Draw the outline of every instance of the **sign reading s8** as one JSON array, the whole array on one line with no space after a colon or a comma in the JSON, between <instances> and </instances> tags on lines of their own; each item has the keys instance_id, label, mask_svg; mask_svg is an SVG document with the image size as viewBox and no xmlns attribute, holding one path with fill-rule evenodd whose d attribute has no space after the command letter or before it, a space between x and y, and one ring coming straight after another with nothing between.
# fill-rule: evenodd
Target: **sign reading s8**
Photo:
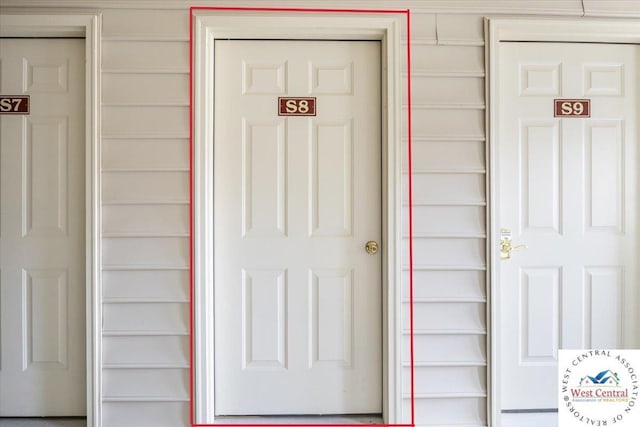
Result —
<instances>
[{"instance_id":1,"label":"sign reading s8","mask_svg":"<svg viewBox=\"0 0 640 427\"><path fill-rule=\"evenodd\" d=\"M279 97L278 100L278 116L316 116L316 98L290 97L291 98Z\"/></svg>"}]
</instances>

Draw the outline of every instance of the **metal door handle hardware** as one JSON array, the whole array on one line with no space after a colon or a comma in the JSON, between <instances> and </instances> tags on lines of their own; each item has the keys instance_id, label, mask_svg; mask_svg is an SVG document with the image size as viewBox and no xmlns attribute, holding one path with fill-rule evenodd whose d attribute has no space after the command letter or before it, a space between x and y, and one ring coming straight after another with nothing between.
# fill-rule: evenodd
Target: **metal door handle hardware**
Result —
<instances>
[{"instance_id":1,"label":"metal door handle hardware","mask_svg":"<svg viewBox=\"0 0 640 427\"><path fill-rule=\"evenodd\" d=\"M368 254L372 255L377 253L379 248L379 246L377 242L373 241L368 241L365 246L365 248Z\"/></svg>"},{"instance_id":2,"label":"metal door handle hardware","mask_svg":"<svg viewBox=\"0 0 640 427\"><path fill-rule=\"evenodd\" d=\"M522 244L522 245L513 246L512 243L511 232L507 229L501 229L500 232L501 237L500 240L500 256L502 260L507 260L511 258L511 252L514 250L527 249L527 245Z\"/></svg>"}]
</instances>

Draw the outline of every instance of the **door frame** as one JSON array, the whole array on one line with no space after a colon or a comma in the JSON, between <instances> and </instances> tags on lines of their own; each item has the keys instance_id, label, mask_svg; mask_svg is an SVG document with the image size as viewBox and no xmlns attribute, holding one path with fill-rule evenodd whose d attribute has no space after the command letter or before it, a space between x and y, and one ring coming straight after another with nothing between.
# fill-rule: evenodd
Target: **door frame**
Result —
<instances>
[{"instance_id":1,"label":"door frame","mask_svg":"<svg viewBox=\"0 0 640 427\"><path fill-rule=\"evenodd\" d=\"M496 427L501 425L500 355L501 345L500 338L501 334L500 315L500 256L499 177L500 169L498 153L499 137L499 119L498 115L500 82L499 70L502 42L510 41L551 42L617 43L640 44L640 20L634 20L543 18L507 18L500 17L485 19L486 60L488 68L486 86L488 111L487 116L487 157L489 174L487 186L489 194L488 217L487 227L489 231L487 241L488 267L487 272L488 294L487 315L490 325L488 337L489 367L488 365L489 395L488 401L489 425Z\"/></svg>"},{"instance_id":2,"label":"door frame","mask_svg":"<svg viewBox=\"0 0 640 427\"><path fill-rule=\"evenodd\" d=\"M100 151L99 147L100 117L100 58L101 16L97 13L69 13L67 10L48 9L27 13L9 9L3 9L0 19L0 37L80 37L85 39L85 89L85 115L84 119L85 133L85 264L86 289L85 324L86 332L86 381L87 427L99 427L101 423L101 327L100 234Z\"/></svg>"},{"instance_id":3,"label":"door frame","mask_svg":"<svg viewBox=\"0 0 640 427\"><path fill-rule=\"evenodd\" d=\"M401 130L401 31L405 10L396 14L366 13L340 13L336 11L329 13L294 13L290 11L262 11L215 10L211 8L192 8L193 48L192 52L193 90L192 200L193 236L192 256L193 292L193 391L194 415L196 423L211 423L215 420L214 397L214 312L214 291L213 252L213 155L214 131L214 50L217 39L377 40L382 44L381 60L382 192L382 288L383 398L382 407L384 423L400 423L402 397L401 384L401 252L402 248L401 219Z\"/></svg>"}]
</instances>

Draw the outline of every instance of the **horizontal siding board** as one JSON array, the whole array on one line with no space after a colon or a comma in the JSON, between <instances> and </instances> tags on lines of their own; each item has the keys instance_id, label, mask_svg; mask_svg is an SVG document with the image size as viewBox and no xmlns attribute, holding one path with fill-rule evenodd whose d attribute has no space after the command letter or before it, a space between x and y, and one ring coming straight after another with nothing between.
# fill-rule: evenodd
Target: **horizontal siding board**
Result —
<instances>
[{"instance_id":1,"label":"horizontal siding board","mask_svg":"<svg viewBox=\"0 0 640 427\"><path fill-rule=\"evenodd\" d=\"M452 203L467 202L475 202L477 203L486 201L485 193L486 189L485 176L481 174L420 174L412 176L413 186L413 202L417 204L439 203L448 202ZM408 200L407 193L407 183L403 181L404 193L404 200Z\"/></svg>"},{"instance_id":2,"label":"horizontal siding board","mask_svg":"<svg viewBox=\"0 0 640 427\"><path fill-rule=\"evenodd\" d=\"M481 141L429 141L427 142L414 142L412 146L412 168L414 172L443 171L481 171L486 167L485 156L485 143ZM407 170L407 164L408 160L405 155L403 158L403 170Z\"/></svg>"},{"instance_id":3,"label":"horizontal siding board","mask_svg":"<svg viewBox=\"0 0 640 427\"><path fill-rule=\"evenodd\" d=\"M143 139L125 140L119 139L117 140L107 140L102 143L102 168L107 171L148 170L160 171L165 170L189 170L189 139Z\"/></svg>"},{"instance_id":4,"label":"horizontal siding board","mask_svg":"<svg viewBox=\"0 0 640 427\"><path fill-rule=\"evenodd\" d=\"M189 106L102 106L102 137L112 138L143 137L151 138L156 137L189 138Z\"/></svg>"},{"instance_id":5,"label":"horizontal siding board","mask_svg":"<svg viewBox=\"0 0 640 427\"><path fill-rule=\"evenodd\" d=\"M418 335L414 336L414 357L416 363L425 362L441 363L445 365L452 362L458 362L481 363L486 362L486 337L481 335L443 335ZM405 363L410 361L409 348L409 336L405 335L402 339L402 359Z\"/></svg>"},{"instance_id":6,"label":"horizontal siding board","mask_svg":"<svg viewBox=\"0 0 640 427\"><path fill-rule=\"evenodd\" d=\"M570 14L578 16L582 16L582 9L580 0L408 0L394 2L390 0L352 0L345 2L328 2L324 0L282 0L272 5L298 7L302 6L311 7L326 7L331 4L338 6L347 6L357 8L410 8L412 12L433 12L468 13L476 11L483 13L526 13L549 14ZM120 8L129 10L158 8L158 4L162 4L161 9L167 9L184 10L194 4L193 0L140 1L134 2L107 0L58 0L57 4L75 7L80 3L86 7ZM264 0L245 0L241 2L224 2L217 0L208 0L196 4L203 5L220 5L229 4L247 6L265 6ZM33 6L50 6L50 0L6 0L2 5ZM613 0L621 3L628 0ZM605 3L610 0L599 0Z\"/></svg>"},{"instance_id":7,"label":"horizontal siding board","mask_svg":"<svg viewBox=\"0 0 640 427\"><path fill-rule=\"evenodd\" d=\"M481 235L485 233L486 229L485 207L477 206L415 206L413 209L413 230L414 236L428 235L432 234L437 235L449 235L453 236L460 235ZM408 228L408 215L405 208L402 216L403 222L403 229Z\"/></svg>"},{"instance_id":8,"label":"horizontal siding board","mask_svg":"<svg viewBox=\"0 0 640 427\"><path fill-rule=\"evenodd\" d=\"M170 37L183 38L188 38L189 34L189 14L187 10L143 10L108 9L103 11L102 22L103 37L128 37L132 38L141 37L156 37L165 39Z\"/></svg>"},{"instance_id":9,"label":"horizontal siding board","mask_svg":"<svg viewBox=\"0 0 640 427\"><path fill-rule=\"evenodd\" d=\"M411 62L412 72L421 73L441 73L446 75L446 73L484 73L484 64L485 56L483 47L479 46L453 46L431 45L416 45L412 47ZM403 59L402 67L406 71L406 55L402 55Z\"/></svg>"},{"instance_id":10,"label":"horizontal siding board","mask_svg":"<svg viewBox=\"0 0 640 427\"><path fill-rule=\"evenodd\" d=\"M460 399L452 398L436 398L434 399L417 399L415 402L415 415L420 425L428 426L461 425L475 425L480 426L487 425L487 403L485 398L464 398ZM403 401L402 414L411 414L411 401L407 399ZM404 419L407 423L411 420Z\"/></svg>"},{"instance_id":11,"label":"horizontal siding board","mask_svg":"<svg viewBox=\"0 0 640 427\"><path fill-rule=\"evenodd\" d=\"M102 278L103 298L110 301L153 301L157 300L174 301L188 301L189 295L189 272L184 270L139 270L133 271L121 270L103 271Z\"/></svg>"},{"instance_id":12,"label":"horizontal siding board","mask_svg":"<svg viewBox=\"0 0 640 427\"><path fill-rule=\"evenodd\" d=\"M415 109L412 114L412 133L414 137L444 137L450 139L455 136L464 137L480 137L484 136L485 118L485 112L482 110L445 110L431 109L425 110L419 109ZM403 120L403 131L406 133L407 122Z\"/></svg>"},{"instance_id":13,"label":"horizontal siding board","mask_svg":"<svg viewBox=\"0 0 640 427\"><path fill-rule=\"evenodd\" d=\"M486 389L486 367L469 366L467 367L414 367L415 389L416 394L426 393L430 394L445 393L483 393ZM410 393L410 381L405 380L410 378L410 368L406 366L403 370L403 393Z\"/></svg>"},{"instance_id":14,"label":"horizontal siding board","mask_svg":"<svg viewBox=\"0 0 640 427\"><path fill-rule=\"evenodd\" d=\"M437 266L454 265L484 265L485 259L485 243L484 239L478 238L465 238L461 239L441 238L434 239L430 238L413 238L414 262L421 265L432 265ZM408 259L408 253L403 252L404 259ZM405 251L409 245L403 245Z\"/></svg>"},{"instance_id":15,"label":"horizontal siding board","mask_svg":"<svg viewBox=\"0 0 640 427\"><path fill-rule=\"evenodd\" d=\"M186 205L110 205L102 207L102 223L103 233L108 236L115 235L186 235L189 233L189 207Z\"/></svg>"},{"instance_id":16,"label":"horizontal siding board","mask_svg":"<svg viewBox=\"0 0 640 427\"><path fill-rule=\"evenodd\" d=\"M102 65L103 71L145 71L149 72L166 71L188 71L189 65L189 41L125 41L105 40L102 44Z\"/></svg>"},{"instance_id":17,"label":"horizontal siding board","mask_svg":"<svg viewBox=\"0 0 640 427\"><path fill-rule=\"evenodd\" d=\"M162 237L160 238L103 238L102 245L102 259L104 265L127 266L151 266L174 267L183 267L189 265L189 237Z\"/></svg>"},{"instance_id":18,"label":"horizontal siding board","mask_svg":"<svg viewBox=\"0 0 640 427\"><path fill-rule=\"evenodd\" d=\"M485 240L481 238L414 238L413 241L413 260L415 264L422 265L445 266L454 265L471 265L476 266L485 264ZM408 244L403 244L403 258L408 257Z\"/></svg>"},{"instance_id":19,"label":"horizontal siding board","mask_svg":"<svg viewBox=\"0 0 640 427\"><path fill-rule=\"evenodd\" d=\"M145 74L141 73L127 74L111 74L107 73L102 76L102 104L133 104L137 105L144 104L156 105L171 104L181 104L188 105L189 99L189 76L185 74Z\"/></svg>"},{"instance_id":20,"label":"horizontal siding board","mask_svg":"<svg viewBox=\"0 0 640 427\"><path fill-rule=\"evenodd\" d=\"M486 275L484 271L414 271L413 296L416 300L433 298L434 299L481 299L486 296L485 285L486 280ZM403 285L403 296L405 300L409 298L409 287ZM408 272L403 272L403 283L408 283ZM416 309L421 309L417 304Z\"/></svg>"},{"instance_id":21,"label":"horizontal siding board","mask_svg":"<svg viewBox=\"0 0 640 427\"><path fill-rule=\"evenodd\" d=\"M473 44L479 44L484 42L484 17L477 15L445 14L437 14L437 32L438 42L445 44L447 43L462 44L468 43Z\"/></svg>"},{"instance_id":22,"label":"horizontal siding board","mask_svg":"<svg viewBox=\"0 0 640 427\"><path fill-rule=\"evenodd\" d=\"M418 310L414 310L414 331L436 331L485 331L486 325L485 303L429 303L427 304L422 304L422 309ZM405 330L409 330L409 316L408 303L405 302L403 312L403 326Z\"/></svg>"},{"instance_id":23,"label":"horizontal siding board","mask_svg":"<svg viewBox=\"0 0 640 427\"><path fill-rule=\"evenodd\" d=\"M416 106L423 105L482 105L485 101L484 90L485 92L485 82L483 77L457 77L435 76L413 76L411 80L412 92L412 105ZM403 103L406 104L406 91L401 91ZM402 84L402 88L406 88L406 77Z\"/></svg>"},{"instance_id":24,"label":"horizontal siding board","mask_svg":"<svg viewBox=\"0 0 640 427\"><path fill-rule=\"evenodd\" d=\"M476 11L486 13L526 13L549 14L567 14L581 16L582 13L581 0L433 0L419 1L419 8L424 8L427 10L435 10L443 12L460 13L468 13Z\"/></svg>"},{"instance_id":25,"label":"horizontal siding board","mask_svg":"<svg viewBox=\"0 0 640 427\"><path fill-rule=\"evenodd\" d=\"M636 0L584 0L584 6L585 16L611 16L640 17L640 3Z\"/></svg>"},{"instance_id":26,"label":"horizontal siding board","mask_svg":"<svg viewBox=\"0 0 640 427\"><path fill-rule=\"evenodd\" d=\"M150 335L155 334L188 334L189 330L189 303L158 303L148 304L138 303L124 304L112 303L110 304L104 304L103 311L104 324L103 325L104 331L108 333L135 334L140 335L146 333Z\"/></svg>"},{"instance_id":27,"label":"horizontal siding board","mask_svg":"<svg viewBox=\"0 0 640 427\"><path fill-rule=\"evenodd\" d=\"M189 369L180 368L180 369L111 369L103 371L103 394L105 398L116 398L120 397L133 398L149 398L158 397L178 399L189 399Z\"/></svg>"},{"instance_id":28,"label":"horizontal siding board","mask_svg":"<svg viewBox=\"0 0 640 427\"><path fill-rule=\"evenodd\" d=\"M103 426L108 427L169 427L190 426L189 406L189 402L104 402L102 405L102 412Z\"/></svg>"},{"instance_id":29,"label":"horizontal siding board","mask_svg":"<svg viewBox=\"0 0 640 427\"><path fill-rule=\"evenodd\" d=\"M136 202L181 202L189 200L189 172L118 172L110 173L102 172L102 196L103 202L111 203Z\"/></svg>"},{"instance_id":30,"label":"horizontal siding board","mask_svg":"<svg viewBox=\"0 0 640 427\"><path fill-rule=\"evenodd\" d=\"M103 362L105 366L152 366L156 365L167 366L184 366L189 364L189 336L108 336L104 337L102 346Z\"/></svg>"},{"instance_id":31,"label":"horizontal siding board","mask_svg":"<svg viewBox=\"0 0 640 427\"><path fill-rule=\"evenodd\" d=\"M418 13L411 13L411 33L411 41L430 42L436 43L436 15L432 13ZM406 41L407 35L406 26L402 25L402 39Z\"/></svg>"}]
</instances>

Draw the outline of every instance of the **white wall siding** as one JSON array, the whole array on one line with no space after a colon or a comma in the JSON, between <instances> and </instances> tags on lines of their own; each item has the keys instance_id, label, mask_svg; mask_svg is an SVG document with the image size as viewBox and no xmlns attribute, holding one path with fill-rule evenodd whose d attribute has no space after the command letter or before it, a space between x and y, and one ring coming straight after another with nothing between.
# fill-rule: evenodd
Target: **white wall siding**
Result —
<instances>
[{"instance_id":1,"label":"white wall siding","mask_svg":"<svg viewBox=\"0 0 640 427\"><path fill-rule=\"evenodd\" d=\"M413 35L412 64L412 166L413 170L414 364L416 425L487 425L486 280L486 169L483 25L481 16L436 14L435 43ZM410 376L409 351L405 348L403 352L404 371L403 388L404 396L403 421L410 422ZM403 326L406 336L409 332L409 313L408 294L405 289ZM413 15L412 27L420 27L422 14Z\"/></svg>"},{"instance_id":2,"label":"white wall siding","mask_svg":"<svg viewBox=\"0 0 640 427\"><path fill-rule=\"evenodd\" d=\"M120 8L103 10L103 34L105 39L140 40L163 41L161 40L177 41L181 40L188 41L189 37L189 14L188 7L173 10L148 8L144 9ZM132 2L132 4L144 7L144 2Z\"/></svg>"},{"instance_id":3,"label":"white wall siding","mask_svg":"<svg viewBox=\"0 0 640 427\"><path fill-rule=\"evenodd\" d=\"M128 399L119 400L114 399L103 402L103 426L130 427L170 427L189 426L189 405L182 402L169 401L165 400L147 401L147 402Z\"/></svg>"},{"instance_id":4,"label":"white wall siding","mask_svg":"<svg viewBox=\"0 0 640 427\"><path fill-rule=\"evenodd\" d=\"M103 203L103 332L103 427L173 427L189 425L189 160L189 86L188 37L189 19L187 10L166 10L106 9L103 15L103 118L102 141Z\"/></svg>"},{"instance_id":5,"label":"white wall siding","mask_svg":"<svg viewBox=\"0 0 640 427\"><path fill-rule=\"evenodd\" d=\"M603 16L618 17L622 16L629 17L640 17L640 2L625 0L584 0L585 16Z\"/></svg>"},{"instance_id":6,"label":"white wall siding","mask_svg":"<svg viewBox=\"0 0 640 427\"><path fill-rule=\"evenodd\" d=\"M444 236L467 237L485 237L485 221L486 217L484 207L480 206L414 206L413 211L413 237L433 237Z\"/></svg>"},{"instance_id":7,"label":"white wall siding","mask_svg":"<svg viewBox=\"0 0 640 427\"><path fill-rule=\"evenodd\" d=\"M421 286L415 286L413 291L414 302L421 302L460 301L485 302L485 272L480 268L459 269L459 270L438 269L434 268L430 269L425 269L414 270L414 280L416 284ZM408 286L403 287L403 296L407 301L409 297L408 290ZM406 276L404 279L406 284Z\"/></svg>"},{"instance_id":8,"label":"white wall siding","mask_svg":"<svg viewBox=\"0 0 640 427\"><path fill-rule=\"evenodd\" d=\"M103 118L103 135L107 138L151 138L155 137L168 138L188 138L189 132L189 122L188 107L182 106L157 106L103 106L102 110Z\"/></svg>"},{"instance_id":9,"label":"white wall siding","mask_svg":"<svg viewBox=\"0 0 640 427\"><path fill-rule=\"evenodd\" d=\"M102 82L102 102L104 106L130 105L173 106L171 105L188 106L189 76L184 73L149 74L140 72L133 74L116 73L104 74ZM160 87L161 91L156 90Z\"/></svg>"},{"instance_id":10,"label":"white wall siding","mask_svg":"<svg viewBox=\"0 0 640 427\"><path fill-rule=\"evenodd\" d=\"M426 73L423 75L412 75L412 102L423 107L430 106L436 106L462 109L482 106L484 101L484 79L480 76L461 77L433 76Z\"/></svg>"},{"instance_id":11,"label":"white wall siding","mask_svg":"<svg viewBox=\"0 0 640 427\"><path fill-rule=\"evenodd\" d=\"M188 49L189 45L187 41L151 41L125 40L121 38L117 40L107 40L103 42L103 70L109 72L139 72L152 71L156 73L165 73L188 72ZM153 23L151 18L145 22Z\"/></svg>"},{"instance_id":12,"label":"white wall siding","mask_svg":"<svg viewBox=\"0 0 640 427\"><path fill-rule=\"evenodd\" d=\"M437 36L438 44L443 45L455 45L484 46L484 17L476 15L465 15L437 14Z\"/></svg>"},{"instance_id":13,"label":"white wall siding","mask_svg":"<svg viewBox=\"0 0 640 427\"><path fill-rule=\"evenodd\" d=\"M484 141L470 138L465 141L424 141L414 141L412 152L413 154L413 160L412 164L414 173L439 171L454 172L466 172L468 173L485 171L485 146Z\"/></svg>"},{"instance_id":14,"label":"white wall siding","mask_svg":"<svg viewBox=\"0 0 640 427\"><path fill-rule=\"evenodd\" d=\"M182 335L157 335L151 336L129 335L113 335L105 337L103 344L104 357L103 361L105 367L110 369L123 368L188 368L189 342L189 337Z\"/></svg>"},{"instance_id":15,"label":"white wall siding","mask_svg":"<svg viewBox=\"0 0 640 427\"><path fill-rule=\"evenodd\" d=\"M162 171L145 172L113 172L103 171L102 176L102 196L103 204L147 204L151 203L162 204L187 204L189 200L189 189L188 184L189 172Z\"/></svg>"},{"instance_id":16,"label":"white wall siding","mask_svg":"<svg viewBox=\"0 0 640 427\"><path fill-rule=\"evenodd\" d=\"M487 411L484 397L477 397L469 396L463 398L459 396L450 398L436 397L425 399L421 399L416 402L415 409L415 418L422 421L417 425L427 426L453 426L458 425L466 427L475 426L481 426L485 424ZM406 402L403 411L410 411L410 406Z\"/></svg>"},{"instance_id":17,"label":"white wall siding","mask_svg":"<svg viewBox=\"0 0 640 427\"><path fill-rule=\"evenodd\" d=\"M419 76L463 75L470 76L480 76L484 75L484 48L480 46L446 45L425 45L419 44L419 39L416 44L412 46L412 72ZM406 68L406 57L404 67ZM413 25L420 25L416 23Z\"/></svg>"},{"instance_id":18,"label":"white wall siding","mask_svg":"<svg viewBox=\"0 0 640 427\"><path fill-rule=\"evenodd\" d=\"M188 172L189 165L188 152L188 146L189 142L187 138L181 139L113 139L104 140L102 147L102 172L153 171L179 171Z\"/></svg>"}]
</instances>

